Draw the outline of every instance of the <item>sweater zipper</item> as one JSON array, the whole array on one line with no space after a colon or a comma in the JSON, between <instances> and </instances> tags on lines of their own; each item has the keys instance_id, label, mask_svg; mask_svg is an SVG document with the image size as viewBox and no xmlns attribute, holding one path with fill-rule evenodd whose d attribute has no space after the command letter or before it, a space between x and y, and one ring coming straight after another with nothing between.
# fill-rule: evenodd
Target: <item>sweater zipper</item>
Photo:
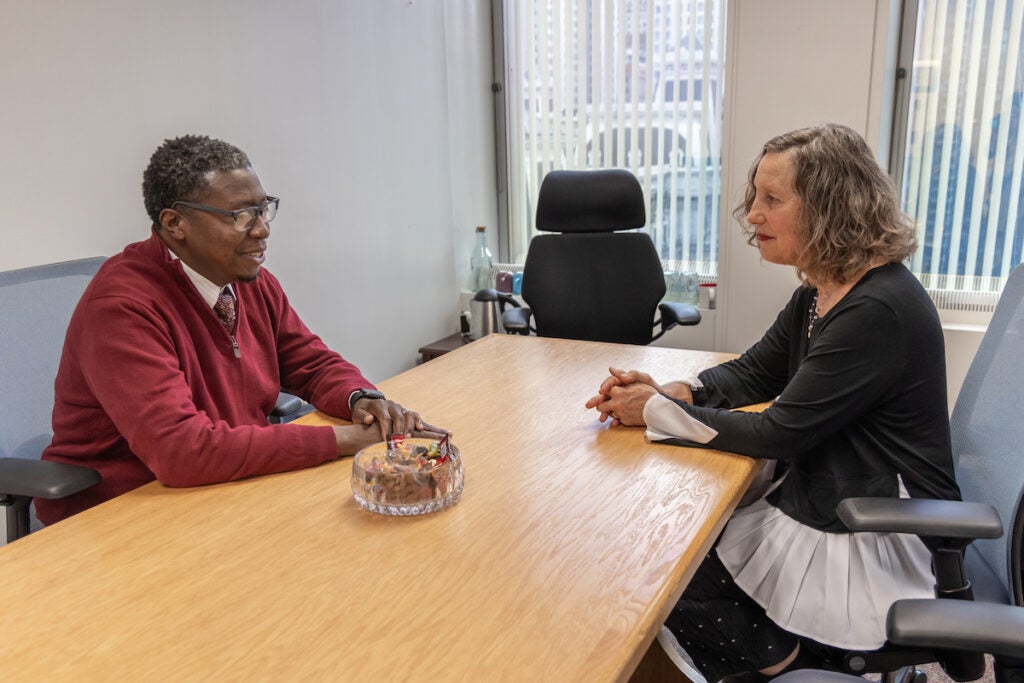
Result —
<instances>
[{"instance_id":1,"label":"sweater zipper","mask_svg":"<svg viewBox=\"0 0 1024 683\"><path fill-rule=\"evenodd\" d=\"M230 337L233 349L234 357L240 359L241 355L239 346L234 335L231 333Z\"/></svg>"}]
</instances>

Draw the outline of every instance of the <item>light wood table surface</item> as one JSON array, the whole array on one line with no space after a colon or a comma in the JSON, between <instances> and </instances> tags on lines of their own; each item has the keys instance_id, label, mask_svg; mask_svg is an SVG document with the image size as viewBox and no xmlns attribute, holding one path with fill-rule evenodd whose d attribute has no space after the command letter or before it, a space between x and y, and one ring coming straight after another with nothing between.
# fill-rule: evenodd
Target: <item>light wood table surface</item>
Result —
<instances>
[{"instance_id":1,"label":"light wood table surface","mask_svg":"<svg viewBox=\"0 0 1024 683\"><path fill-rule=\"evenodd\" d=\"M462 501L448 510L409 519L380 516L361 510L350 495L351 458L307 470L191 489L170 489L155 482L0 549L0 679L7 681L182 681L626 681L753 476L753 460L714 451L648 444L640 428L609 428L583 407L611 366L649 370L657 379L679 378L727 358L721 354L493 334L379 384L387 395L451 431L466 463ZM328 419L315 413L302 419L316 423Z\"/></svg>"}]
</instances>

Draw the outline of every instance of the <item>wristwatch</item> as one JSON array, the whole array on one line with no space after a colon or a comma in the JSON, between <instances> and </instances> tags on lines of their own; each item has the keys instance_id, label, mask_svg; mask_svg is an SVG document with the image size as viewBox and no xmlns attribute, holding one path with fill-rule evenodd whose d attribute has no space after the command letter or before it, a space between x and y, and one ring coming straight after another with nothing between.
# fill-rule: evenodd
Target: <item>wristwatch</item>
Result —
<instances>
[{"instance_id":1,"label":"wristwatch","mask_svg":"<svg viewBox=\"0 0 1024 683\"><path fill-rule=\"evenodd\" d=\"M354 407L358 400L365 398L372 400L384 400L385 398L384 394L378 390L362 388L352 392L349 398L349 406L351 411Z\"/></svg>"}]
</instances>

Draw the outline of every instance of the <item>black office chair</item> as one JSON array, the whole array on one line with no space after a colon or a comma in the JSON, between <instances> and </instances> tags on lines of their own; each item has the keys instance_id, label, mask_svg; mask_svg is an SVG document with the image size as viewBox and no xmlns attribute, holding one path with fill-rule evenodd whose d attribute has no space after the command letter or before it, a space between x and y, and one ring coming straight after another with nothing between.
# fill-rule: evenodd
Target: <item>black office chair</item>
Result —
<instances>
[{"instance_id":1,"label":"black office chair","mask_svg":"<svg viewBox=\"0 0 1024 683\"><path fill-rule=\"evenodd\" d=\"M644 194L636 177L623 169L586 171L553 171L544 176L537 202L536 229L554 234L535 236L530 243L523 271L522 295L528 307L508 309L502 313L505 331L523 334L533 332L542 336L646 345L676 325L696 325L701 319L696 306L661 301L666 291L662 263L650 237L646 233L630 232L646 225Z\"/></svg>"},{"instance_id":2,"label":"black office chair","mask_svg":"<svg viewBox=\"0 0 1024 683\"><path fill-rule=\"evenodd\" d=\"M844 670L853 673L894 669L898 666L938 661L954 680L975 680L984 674L983 653L993 654L997 681L1024 681L1024 455L1024 420L1020 414L1024 399L1024 264L1013 269L996 310L959 393L951 419L954 455L957 459L957 476L964 498L965 502L879 498L847 499L838 508L840 518L851 530L914 533L927 540L932 548L937 600L898 600L889 611L887 625L889 644L879 653L847 653L843 660ZM813 673L778 678L787 682L820 680ZM1008 526L1003 535L1001 520Z\"/></svg>"},{"instance_id":3,"label":"black office chair","mask_svg":"<svg viewBox=\"0 0 1024 683\"><path fill-rule=\"evenodd\" d=\"M31 503L34 497L57 499L74 494L99 482L99 475L90 468L38 460L52 436L51 425L55 379L67 327L72 313L88 283L105 260L102 256L0 273L0 366L0 390L4 398L0 419L0 505L4 510L5 521L0 527L0 545L18 539L41 526L34 515ZM295 396L282 392L269 419L273 422L286 422L313 409Z\"/></svg>"}]
</instances>

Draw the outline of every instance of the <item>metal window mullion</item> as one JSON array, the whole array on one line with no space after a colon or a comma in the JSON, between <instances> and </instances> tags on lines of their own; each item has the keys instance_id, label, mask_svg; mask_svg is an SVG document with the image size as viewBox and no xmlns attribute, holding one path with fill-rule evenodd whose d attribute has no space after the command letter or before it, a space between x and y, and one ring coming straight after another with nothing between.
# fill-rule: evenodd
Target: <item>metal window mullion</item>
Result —
<instances>
[{"instance_id":1,"label":"metal window mullion","mask_svg":"<svg viewBox=\"0 0 1024 683\"><path fill-rule=\"evenodd\" d=\"M899 24L896 71L896 82L891 123L892 129L888 165L889 173L900 196L905 198L908 188L905 175L907 171L907 155L910 138L911 109L912 103L911 90L913 66L918 32L919 0L900 0Z\"/></svg>"},{"instance_id":2,"label":"metal window mullion","mask_svg":"<svg viewBox=\"0 0 1024 683\"><path fill-rule=\"evenodd\" d=\"M521 207L522 217L526 230L521 247L523 252L527 250L533 227L533 220L529 208L534 205L539 184L539 175L538 170L540 163L539 141L544 133L542 123L542 113L537 97L539 86L537 51L535 36L535 15L536 9L534 0L521 0L521 20L518 26L522 35L520 43L520 68L525 70L524 77L525 92L522 98L525 103L523 114L527 118L525 128L530 131L529 142L525 147L525 170L528 181L523 193Z\"/></svg>"},{"instance_id":3,"label":"metal window mullion","mask_svg":"<svg viewBox=\"0 0 1024 683\"><path fill-rule=\"evenodd\" d=\"M714 25L712 54L716 55L716 68L714 82L714 89L711 93L714 104L714 121L711 125L712 134L709 138L709 143L716 154L712 164L712 187L714 187L712 209L712 244L709 248L708 257L709 262L712 255L717 256L720 239L720 221L722 177L722 114L724 107L725 53L725 34L726 16L715 16L715 12L728 14L728 3L714 3L713 13L710 19ZM717 260L712 267L711 272L717 273ZM708 89L713 86L708 84Z\"/></svg>"},{"instance_id":4,"label":"metal window mullion","mask_svg":"<svg viewBox=\"0 0 1024 683\"><path fill-rule=\"evenodd\" d=\"M514 88L509 100L514 103L510 108L510 133L518 143L511 145L511 167L513 171L509 173L515 191L510 193L510 225L516 226L510 238L510 253L525 254L532 234L533 222L528 210L534 200L528 195L536 188L536 164L539 118L535 110L536 104L533 95L536 75L533 60L533 39L532 0L512 2L512 42L514 54L507 82ZM528 145L522 145L518 142L525 139L527 129L530 133Z\"/></svg>"}]
</instances>

